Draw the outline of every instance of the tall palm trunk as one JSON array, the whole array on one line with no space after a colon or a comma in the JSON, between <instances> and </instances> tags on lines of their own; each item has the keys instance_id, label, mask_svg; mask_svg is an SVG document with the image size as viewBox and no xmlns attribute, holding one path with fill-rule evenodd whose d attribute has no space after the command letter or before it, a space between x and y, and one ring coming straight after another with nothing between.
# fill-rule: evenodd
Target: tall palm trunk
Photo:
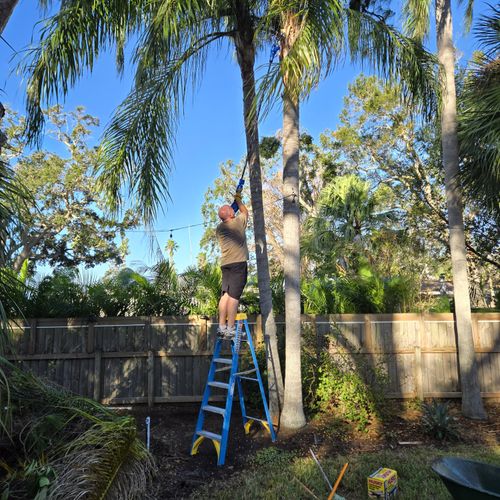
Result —
<instances>
[{"instance_id":1,"label":"tall palm trunk","mask_svg":"<svg viewBox=\"0 0 500 500\"><path fill-rule=\"evenodd\" d=\"M254 68L255 58L254 35L252 27L245 30L241 27L252 23L247 11L240 12L238 33L235 37L235 41L242 80L243 94L244 119L245 127L253 220L260 306L263 321L268 377L269 401L270 410L273 421L278 422L283 405L283 380L279 357L276 326L273 309L264 215L262 191L262 179L259 150L258 117L254 107L256 94Z\"/></svg>"},{"instance_id":2,"label":"tall palm trunk","mask_svg":"<svg viewBox=\"0 0 500 500\"><path fill-rule=\"evenodd\" d=\"M455 54L452 37L452 25L451 0L436 0L436 26L438 57L442 67L442 110L441 115L442 151L449 224L450 249L452 264L456 323L458 347L459 368L462 394L462 411L465 416L472 418L487 418L481 398L476 359L473 340L469 291L463 218L462 198L456 178L459 160L458 149L455 77L454 73L455 65Z\"/></svg>"},{"instance_id":3,"label":"tall palm trunk","mask_svg":"<svg viewBox=\"0 0 500 500\"><path fill-rule=\"evenodd\" d=\"M2 34L9 19L11 15L19 0L0 0L0 35Z\"/></svg>"},{"instance_id":4,"label":"tall palm trunk","mask_svg":"<svg viewBox=\"0 0 500 500\"><path fill-rule=\"evenodd\" d=\"M285 316L286 338L285 385L284 407L281 418L281 424L284 428L293 429L303 427L306 423L303 407L301 371L301 318L300 285L300 223L299 192L299 98L297 94L292 92L290 83L285 73L284 77L285 89L283 99L283 193L284 197L283 214L284 273L285 277ZM285 58L297 35L296 16L288 16L284 26L284 38L282 42L281 59Z\"/></svg>"}]
</instances>

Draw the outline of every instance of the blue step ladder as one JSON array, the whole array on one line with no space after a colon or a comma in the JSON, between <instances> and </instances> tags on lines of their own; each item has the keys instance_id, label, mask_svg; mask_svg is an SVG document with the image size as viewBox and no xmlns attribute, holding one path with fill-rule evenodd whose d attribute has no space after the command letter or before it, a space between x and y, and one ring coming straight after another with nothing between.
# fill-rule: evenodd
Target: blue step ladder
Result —
<instances>
[{"instance_id":1,"label":"blue step ladder","mask_svg":"<svg viewBox=\"0 0 500 500\"><path fill-rule=\"evenodd\" d=\"M259 422L270 434L272 441L277 440L270 415L249 327L245 313L238 313L236 317L236 329L235 336L231 343L231 358L224 358L220 357L223 339L217 338L199 413L191 449L191 455L197 454L200 445L204 439L210 439L213 443L217 453L219 466L224 465L228 439L235 385L237 386L244 428L246 434L250 433L250 428L253 422ZM242 380L257 382L259 387L265 414L265 419L247 415L245 405ZM223 418L221 434L204 430L205 413L213 413L218 414ZM251 355L253 366L243 371L239 371L239 361L240 349L243 342L248 344ZM227 391L225 408L209 404L209 399L212 395L213 387ZM216 373L229 371L229 378L227 382L215 381Z\"/></svg>"}]
</instances>

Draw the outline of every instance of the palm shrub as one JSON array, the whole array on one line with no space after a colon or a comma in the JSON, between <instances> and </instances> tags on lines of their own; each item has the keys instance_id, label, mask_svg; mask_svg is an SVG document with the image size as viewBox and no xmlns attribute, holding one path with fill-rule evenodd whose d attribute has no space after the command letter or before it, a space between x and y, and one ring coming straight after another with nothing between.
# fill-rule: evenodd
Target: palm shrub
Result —
<instances>
[{"instance_id":1,"label":"palm shrub","mask_svg":"<svg viewBox=\"0 0 500 500\"><path fill-rule=\"evenodd\" d=\"M422 419L422 424L425 432L429 435L439 440L454 440L459 438L458 430L457 430L455 418L449 413L449 406L447 402L440 402L433 399L429 402L423 402L422 407L423 412Z\"/></svg>"},{"instance_id":2,"label":"palm shrub","mask_svg":"<svg viewBox=\"0 0 500 500\"><path fill-rule=\"evenodd\" d=\"M153 458L138 438L135 421L132 417L120 416L96 402L74 395L63 389L52 385L0 358L1 370L6 376L0 379L0 394L7 394L7 402L11 410L10 416L2 419L2 439L5 446L1 464L0 485L2 498L20 499L25 498L73 498L142 498L149 487L155 468Z\"/></svg>"}]
</instances>

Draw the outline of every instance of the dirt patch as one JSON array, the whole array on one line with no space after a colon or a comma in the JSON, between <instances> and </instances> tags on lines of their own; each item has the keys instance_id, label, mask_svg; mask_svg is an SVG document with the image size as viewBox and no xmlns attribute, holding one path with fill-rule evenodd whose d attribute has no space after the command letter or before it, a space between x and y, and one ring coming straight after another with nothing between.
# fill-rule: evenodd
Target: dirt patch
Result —
<instances>
[{"instance_id":1,"label":"dirt patch","mask_svg":"<svg viewBox=\"0 0 500 500\"><path fill-rule=\"evenodd\" d=\"M236 405L233 411L225 466L217 467L215 450L210 442L203 442L196 456L190 456L191 443L200 405L162 405L149 410L139 405L124 413L130 413L136 417L141 435L145 438L145 416L151 416L151 450L159 467L155 484L154 499L188 498L191 492L207 482L226 479L231 475L253 465L249 462L256 451L272 445L269 434L260 427L255 425L248 436L244 434L240 412ZM281 449L292 451L299 455L306 455L312 446L320 456L327 456L375 451L390 448L420 446L413 443L432 444L445 449L449 444L434 441L423 433L420 421L421 412L416 408L403 403L389 402L385 418L371 424L366 431L358 431L351 425L331 415L324 415L313 418L306 427L295 433L280 432L275 446ZM462 443L493 445L500 443L500 403L487 404L488 422L472 421L461 417L459 402L452 402L451 410L457 421ZM221 420L218 415L208 416L206 428L215 430L220 428Z\"/></svg>"}]
</instances>

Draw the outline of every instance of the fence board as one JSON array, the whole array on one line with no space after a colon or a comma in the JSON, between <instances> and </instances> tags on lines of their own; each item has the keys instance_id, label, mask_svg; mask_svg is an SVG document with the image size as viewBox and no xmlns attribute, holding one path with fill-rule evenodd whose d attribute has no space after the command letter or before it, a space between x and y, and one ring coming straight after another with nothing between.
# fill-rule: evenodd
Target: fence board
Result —
<instances>
[{"instance_id":1,"label":"fence board","mask_svg":"<svg viewBox=\"0 0 500 500\"><path fill-rule=\"evenodd\" d=\"M203 392L216 336L217 320L197 317L100 318L94 323L76 319L37 319L17 322L13 329L17 355L8 358L21 362L24 368L55 382L81 395L112 403L137 403L199 401ZM388 394L392 397L460 397L457 355L453 314L428 314L342 315L302 316L304 338L316 343L316 349L326 349L334 356L346 356L354 363L360 355L372 364L385 364L389 378ZM496 313L473 314L473 328L482 392L485 397L500 397L500 314ZM284 317L276 316L279 345L284 343ZM254 337L260 333L261 318L250 317L249 321ZM148 376L148 365L152 375Z\"/></svg>"}]
</instances>

